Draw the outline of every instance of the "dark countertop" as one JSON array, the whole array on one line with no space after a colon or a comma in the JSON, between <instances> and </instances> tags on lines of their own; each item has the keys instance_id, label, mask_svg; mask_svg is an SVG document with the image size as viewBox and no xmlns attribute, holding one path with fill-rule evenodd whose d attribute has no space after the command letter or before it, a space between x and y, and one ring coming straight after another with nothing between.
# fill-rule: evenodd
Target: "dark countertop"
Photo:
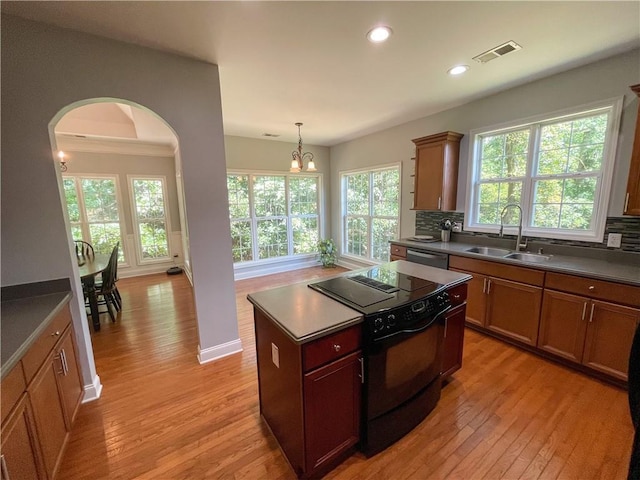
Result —
<instances>
[{"instance_id":1,"label":"dark countertop","mask_svg":"<svg viewBox=\"0 0 640 480\"><path fill-rule=\"evenodd\" d=\"M636 254L617 255L616 258L610 260L605 258L598 252L591 252L595 258L546 252L553 249L545 248L544 255L550 257L546 262L536 263L481 254L466 252L467 249L479 246L479 244L454 241L448 242L437 242L429 243L400 239L391 242L416 250L435 252L467 257L489 261L514 265L542 270L575 275L627 284L636 286L640 286L640 255ZM574 249L583 253L591 249ZM565 247L569 252L571 247ZM531 249L532 254L537 250Z\"/></svg>"},{"instance_id":2,"label":"dark countertop","mask_svg":"<svg viewBox=\"0 0 640 480\"><path fill-rule=\"evenodd\" d=\"M2 293L0 328L1 332L0 343L0 378L4 378L7 373L14 367L52 320L69 301L72 295L67 282L67 289L63 291L54 291L47 294L47 289L37 288L43 284L33 284L37 286L31 291L38 294L30 295L28 285L20 286L20 295L14 295L3 288ZM60 284L56 284L53 290L60 290ZM62 289L66 288L62 283Z\"/></svg>"},{"instance_id":3,"label":"dark countertop","mask_svg":"<svg viewBox=\"0 0 640 480\"><path fill-rule=\"evenodd\" d=\"M362 322L363 318L362 313L352 309L308 287L308 282L303 282L250 294L246 297L253 304L267 314L272 321L288 336L297 344L302 344L316 340L330 334ZM426 266L404 261L397 261L387 264L399 272L433 281L451 287L469 280L471 276L455 272ZM351 271L336 276L351 275L358 271ZM361 270L367 271L370 267Z\"/></svg>"}]
</instances>

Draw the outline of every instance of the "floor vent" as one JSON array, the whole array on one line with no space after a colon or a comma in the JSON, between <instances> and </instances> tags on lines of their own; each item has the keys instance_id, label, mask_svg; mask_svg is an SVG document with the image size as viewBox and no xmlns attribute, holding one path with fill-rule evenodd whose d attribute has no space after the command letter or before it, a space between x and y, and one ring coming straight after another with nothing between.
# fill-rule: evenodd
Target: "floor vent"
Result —
<instances>
[{"instance_id":1,"label":"floor vent","mask_svg":"<svg viewBox=\"0 0 640 480\"><path fill-rule=\"evenodd\" d=\"M520 45L513 41L510 41L506 43L493 48L474 57L472 59L480 63L486 63L492 60L500 57L514 51L519 50L522 48Z\"/></svg>"}]
</instances>

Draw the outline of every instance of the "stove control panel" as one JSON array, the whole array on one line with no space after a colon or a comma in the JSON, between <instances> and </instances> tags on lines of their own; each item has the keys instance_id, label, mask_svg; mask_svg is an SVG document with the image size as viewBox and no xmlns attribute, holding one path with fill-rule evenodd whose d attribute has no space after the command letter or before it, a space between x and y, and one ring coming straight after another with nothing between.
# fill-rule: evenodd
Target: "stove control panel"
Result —
<instances>
[{"instance_id":1,"label":"stove control panel","mask_svg":"<svg viewBox=\"0 0 640 480\"><path fill-rule=\"evenodd\" d=\"M366 319L367 329L372 338L376 338L385 337L396 332L417 328L426 323L437 314L447 308L450 304L448 292L444 291L431 296L427 298L415 301L407 305L370 315L368 319Z\"/></svg>"}]
</instances>

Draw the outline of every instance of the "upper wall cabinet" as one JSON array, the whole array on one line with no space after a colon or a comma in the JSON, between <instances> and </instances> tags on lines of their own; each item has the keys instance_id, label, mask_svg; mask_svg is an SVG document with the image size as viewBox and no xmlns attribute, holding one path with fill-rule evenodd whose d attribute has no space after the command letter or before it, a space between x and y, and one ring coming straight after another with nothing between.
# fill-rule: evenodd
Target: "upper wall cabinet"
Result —
<instances>
[{"instance_id":1,"label":"upper wall cabinet","mask_svg":"<svg viewBox=\"0 0 640 480\"><path fill-rule=\"evenodd\" d=\"M630 87L636 94L639 98L638 105L638 117L636 123L634 142L630 165L624 209L624 215L640 215L640 83Z\"/></svg>"},{"instance_id":2,"label":"upper wall cabinet","mask_svg":"<svg viewBox=\"0 0 640 480\"><path fill-rule=\"evenodd\" d=\"M458 167L460 144L463 134L449 131L412 140L416 144L414 198L413 210L435 210L448 211L455 210L456 206L457 185L458 179Z\"/></svg>"}]
</instances>

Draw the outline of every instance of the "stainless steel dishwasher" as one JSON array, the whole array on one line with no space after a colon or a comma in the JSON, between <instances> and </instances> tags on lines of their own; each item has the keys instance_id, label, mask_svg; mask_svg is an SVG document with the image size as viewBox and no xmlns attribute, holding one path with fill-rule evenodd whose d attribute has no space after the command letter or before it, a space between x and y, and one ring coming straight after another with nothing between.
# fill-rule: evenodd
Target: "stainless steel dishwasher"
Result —
<instances>
[{"instance_id":1,"label":"stainless steel dishwasher","mask_svg":"<svg viewBox=\"0 0 640 480\"><path fill-rule=\"evenodd\" d=\"M407 249L406 260L412 262L434 267L444 269L448 269L449 254L444 254L429 252L430 253L415 251L416 250Z\"/></svg>"}]
</instances>

